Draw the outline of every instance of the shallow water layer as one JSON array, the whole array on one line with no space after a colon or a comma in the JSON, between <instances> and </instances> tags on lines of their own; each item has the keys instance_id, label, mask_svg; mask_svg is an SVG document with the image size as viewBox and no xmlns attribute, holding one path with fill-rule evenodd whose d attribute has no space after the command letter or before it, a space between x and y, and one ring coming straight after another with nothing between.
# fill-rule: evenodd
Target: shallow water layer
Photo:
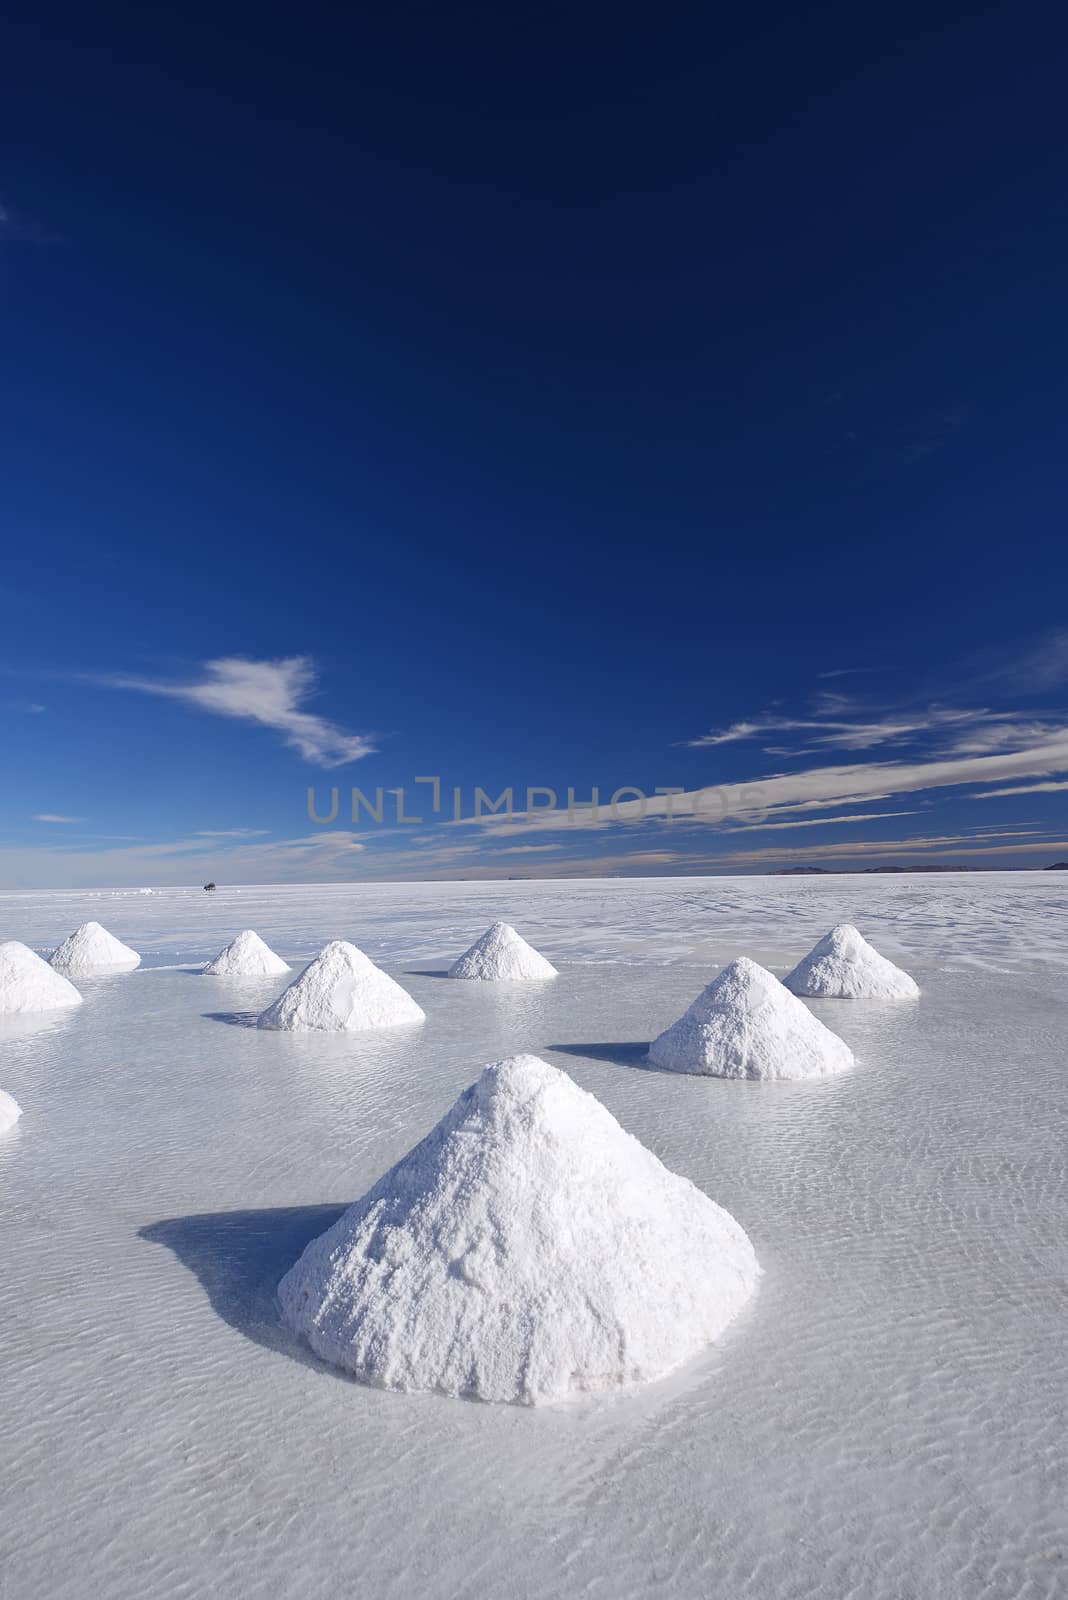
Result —
<instances>
[{"instance_id":1,"label":"shallow water layer","mask_svg":"<svg viewBox=\"0 0 1068 1600\"><path fill-rule=\"evenodd\" d=\"M0 933L47 949L91 915L147 957L137 974L81 981L87 1003L72 1014L0 1028L0 1084L23 1104L23 1121L0 1144L0 1594L7 1600L85 1596L527 1596L1006 1597L1063 1595L1068 1569L1064 1355L1068 1218L1068 886L1040 875L967 879L684 880L637 883L442 885L0 897ZM272 1290L305 1243L432 1125L484 1062L526 1048L545 1054L601 1098L627 1128L737 1215L766 1269L756 1301L718 1346L671 1379L636 1392L532 1411L370 1391L319 1365L279 1327ZM918 1004L812 1003L857 1053L854 1071L812 1084L736 1084L648 1071L643 1047L732 955L751 954L782 972L842 916L919 979ZM426 1024L375 1038L269 1035L247 1025L285 982L210 979L190 971L246 925L298 965L331 937L350 937L383 962L427 1010ZM496 915L511 921L562 970L557 982L523 989L445 982L441 971Z\"/></svg>"}]
</instances>

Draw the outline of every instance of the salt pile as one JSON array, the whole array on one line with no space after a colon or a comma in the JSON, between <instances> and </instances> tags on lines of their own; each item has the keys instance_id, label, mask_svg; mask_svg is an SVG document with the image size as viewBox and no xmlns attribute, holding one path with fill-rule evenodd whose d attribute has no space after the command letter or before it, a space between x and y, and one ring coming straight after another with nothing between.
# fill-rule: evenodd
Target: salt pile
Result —
<instances>
[{"instance_id":1,"label":"salt pile","mask_svg":"<svg viewBox=\"0 0 1068 1600\"><path fill-rule=\"evenodd\" d=\"M12 1096L0 1089L0 1136L14 1127L21 1114L21 1109Z\"/></svg>"},{"instance_id":2,"label":"salt pile","mask_svg":"<svg viewBox=\"0 0 1068 1600\"><path fill-rule=\"evenodd\" d=\"M203 974L236 977L252 977L275 976L291 970L288 964L272 950L254 930L248 929L242 931L211 961L203 969Z\"/></svg>"},{"instance_id":3,"label":"salt pile","mask_svg":"<svg viewBox=\"0 0 1068 1600\"><path fill-rule=\"evenodd\" d=\"M96 921L90 921L80 927L63 942L50 958L51 964L57 971L83 976L90 974L131 970L139 966L141 958L139 954L118 940Z\"/></svg>"},{"instance_id":4,"label":"salt pile","mask_svg":"<svg viewBox=\"0 0 1068 1600\"><path fill-rule=\"evenodd\" d=\"M794 994L814 997L893 999L913 999L920 994L919 988L910 975L877 952L852 924L840 924L831 929L783 981Z\"/></svg>"},{"instance_id":5,"label":"salt pile","mask_svg":"<svg viewBox=\"0 0 1068 1600\"><path fill-rule=\"evenodd\" d=\"M737 1221L686 1179L671 1172L565 1073L530 1054L490 1064L427 1136L307 1249L278 1287L285 1321L319 1356L380 1387L530 1404L657 1379L671 1371L724 1331L752 1293L760 1271L751 1243Z\"/></svg>"},{"instance_id":6,"label":"salt pile","mask_svg":"<svg viewBox=\"0 0 1068 1600\"><path fill-rule=\"evenodd\" d=\"M18 941L10 941L0 945L0 1014L10 1015L66 1009L81 1004L83 997L69 981L51 968L40 956Z\"/></svg>"},{"instance_id":7,"label":"salt pile","mask_svg":"<svg viewBox=\"0 0 1068 1600\"><path fill-rule=\"evenodd\" d=\"M750 1079L798 1079L831 1074L852 1066L854 1057L846 1043L828 1029L766 969L743 956L729 965L706 987L680 1019L652 1042L648 1058L656 1065L673 1071Z\"/></svg>"},{"instance_id":8,"label":"salt pile","mask_svg":"<svg viewBox=\"0 0 1068 1600\"><path fill-rule=\"evenodd\" d=\"M292 1031L306 1030L347 1031L378 1029L424 1021L425 1013L411 996L352 943L334 940L257 1020L259 1028Z\"/></svg>"},{"instance_id":9,"label":"salt pile","mask_svg":"<svg viewBox=\"0 0 1068 1600\"><path fill-rule=\"evenodd\" d=\"M545 980L557 976L557 970L510 925L498 920L449 968L448 977L458 979L529 981Z\"/></svg>"}]
</instances>

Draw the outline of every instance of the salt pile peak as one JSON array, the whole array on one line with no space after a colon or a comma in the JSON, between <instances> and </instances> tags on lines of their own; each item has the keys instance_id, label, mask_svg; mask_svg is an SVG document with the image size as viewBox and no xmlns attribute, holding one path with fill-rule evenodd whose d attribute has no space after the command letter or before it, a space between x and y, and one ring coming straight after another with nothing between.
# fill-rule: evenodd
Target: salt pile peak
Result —
<instances>
[{"instance_id":1,"label":"salt pile peak","mask_svg":"<svg viewBox=\"0 0 1068 1600\"><path fill-rule=\"evenodd\" d=\"M854 1057L848 1046L812 1014L773 974L744 956L731 963L698 996L684 1015L651 1043L649 1058L654 1064L673 1071L748 1079L799 1079L831 1074L852 1066Z\"/></svg>"},{"instance_id":2,"label":"salt pile peak","mask_svg":"<svg viewBox=\"0 0 1068 1600\"><path fill-rule=\"evenodd\" d=\"M509 924L497 920L450 968L448 974L449 978L494 981L538 981L557 977L557 970Z\"/></svg>"},{"instance_id":3,"label":"salt pile peak","mask_svg":"<svg viewBox=\"0 0 1068 1600\"><path fill-rule=\"evenodd\" d=\"M67 1009L81 1004L83 997L76 988L33 951L17 940L0 944L0 1014L11 1015Z\"/></svg>"},{"instance_id":4,"label":"salt pile peak","mask_svg":"<svg viewBox=\"0 0 1068 1600\"><path fill-rule=\"evenodd\" d=\"M340 940L329 943L304 971L258 1019L259 1028L289 1031L353 1031L385 1028L420 1022L426 1017L422 1009L409 994L353 944Z\"/></svg>"},{"instance_id":5,"label":"salt pile peak","mask_svg":"<svg viewBox=\"0 0 1068 1600\"><path fill-rule=\"evenodd\" d=\"M671 1172L568 1075L534 1055L519 1055L487 1066L433 1129L307 1250L278 1286L284 1320L319 1356L380 1387L530 1405L661 1378L722 1333L754 1291L760 1270L751 1243L736 1220L686 1179Z\"/></svg>"},{"instance_id":6,"label":"salt pile peak","mask_svg":"<svg viewBox=\"0 0 1068 1600\"><path fill-rule=\"evenodd\" d=\"M815 997L840 998L913 999L920 994L918 986L909 974L885 958L866 941L855 926L843 923L831 929L783 981L794 994Z\"/></svg>"},{"instance_id":7,"label":"salt pile peak","mask_svg":"<svg viewBox=\"0 0 1068 1600\"><path fill-rule=\"evenodd\" d=\"M96 921L89 921L78 928L53 953L50 959L51 965L58 971L78 975L132 970L140 965L140 955L117 939Z\"/></svg>"},{"instance_id":8,"label":"salt pile peak","mask_svg":"<svg viewBox=\"0 0 1068 1600\"><path fill-rule=\"evenodd\" d=\"M288 964L272 950L254 930L247 929L239 932L229 944L212 960L205 965L202 972L207 975L238 977L255 977L276 976L291 970Z\"/></svg>"},{"instance_id":9,"label":"salt pile peak","mask_svg":"<svg viewBox=\"0 0 1068 1600\"><path fill-rule=\"evenodd\" d=\"M4 1091L0 1090L0 1136L14 1127L21 1114L21 1108L12 1096Z\"/></svg>"}]
</instances>

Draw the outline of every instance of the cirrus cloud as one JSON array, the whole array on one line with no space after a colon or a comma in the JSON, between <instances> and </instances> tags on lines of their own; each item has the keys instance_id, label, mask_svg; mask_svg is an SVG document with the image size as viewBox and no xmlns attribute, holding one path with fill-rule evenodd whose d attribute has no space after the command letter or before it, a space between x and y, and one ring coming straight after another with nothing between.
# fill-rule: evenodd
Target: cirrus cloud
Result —
<instances>
[{"instance_id":1,"label":"cirrus cloud","mask_svg":"<svg viewBox=\"0 0 1068 1600\"><path fill-rule=\"evenodd\" d=\"M274 730L308 762L327 768L339 767L375 753L376 746L367 735L351 733L326 718L303 708L317 687L317 675L313 661L305 655L269 660L227 657L204 662L200 679L180 684L130 675L93 675L91 680L104 686L175 699L212 714L249 721Z\"/></svg>"}]
</instances>

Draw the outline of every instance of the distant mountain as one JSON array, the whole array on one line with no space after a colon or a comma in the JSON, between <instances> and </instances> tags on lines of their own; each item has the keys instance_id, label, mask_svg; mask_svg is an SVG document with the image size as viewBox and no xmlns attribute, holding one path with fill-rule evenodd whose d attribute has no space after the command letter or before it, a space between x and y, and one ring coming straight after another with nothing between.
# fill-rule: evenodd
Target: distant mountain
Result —
<instances>
[{"instance_id":1,"label":"distant mountain","mask_svg":"<svg viewBox=\"0 0 1068 1600\"><path fill-rule=\"evenodd\" d=\"M975 870L970 867L944 864L933 864L923 865L917 864L909 866L894 865L884 866L874 866L862 870L868 874L928 873L951 872L968 872Z\"/></svg>"},{"instance_id":2,"label":"distant mountain","mask_svg":"<svg viewBox=\"0 0 1068 1600\"><path fill-rule=\"evenodd\" d=\"M768 875L777 876L907 874L924 873L972 872L982 870L963 865L935 864L915 864L906 866L898 865L874 866L862 869L846 867L830 869L811 865L800 865L787 868L773 869ZM1062 862L1046 870L1068 869L1068 862Z\"/></svg>"},{"instance_id":3,"label":"distant mountain","mask_svg":"<svg viewBox=\"0 0 1068 1600\"><path fill-rule=\"evenodd\" d=\"M1045 870L1063 870L1068 871L1068 861L1059 861L1048 866Z\"/></svg>"}]
</instances>

